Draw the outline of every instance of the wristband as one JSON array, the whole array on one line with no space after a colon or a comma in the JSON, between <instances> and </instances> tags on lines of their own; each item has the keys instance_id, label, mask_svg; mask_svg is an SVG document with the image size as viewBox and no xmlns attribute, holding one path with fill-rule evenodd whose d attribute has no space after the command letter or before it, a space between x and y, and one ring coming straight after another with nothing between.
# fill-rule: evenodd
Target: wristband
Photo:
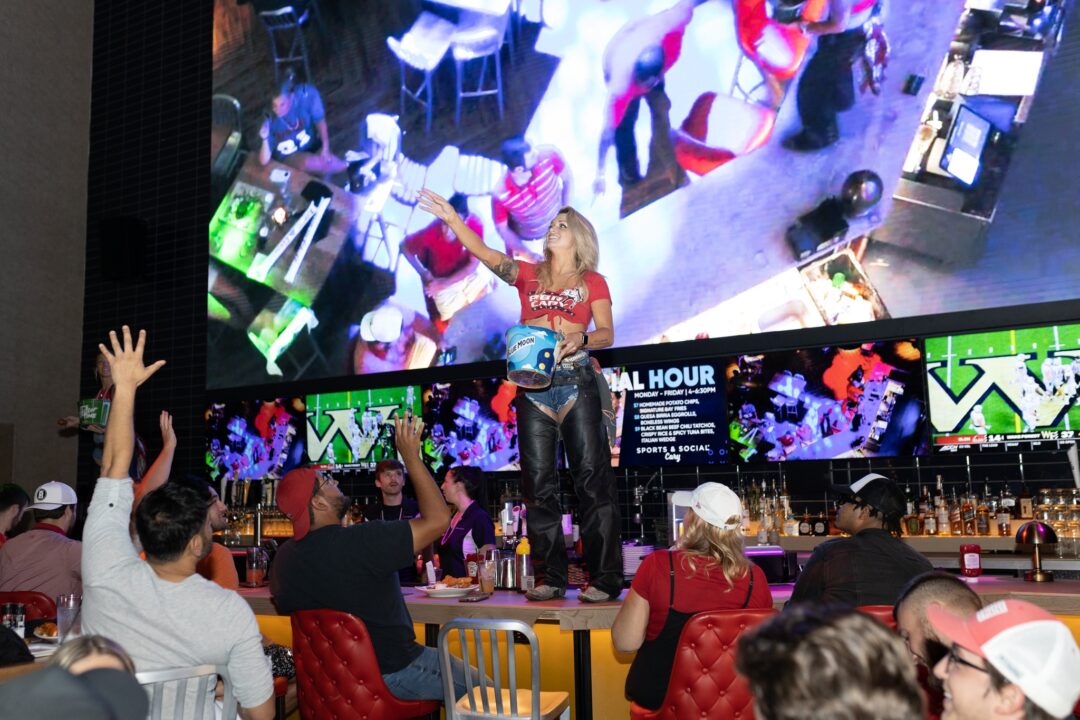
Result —
<instances>
[{"instance_id":1,"label":"wristband","mask_svg":"<svg viewBox=\"0 0 1080 720\"><path fill-rule=\"evenodd\" d=\"M586 332L581 333L582 337L582 341L581 346L584 347L588 345L588 336Z\"/></svg>"}]
</instances>

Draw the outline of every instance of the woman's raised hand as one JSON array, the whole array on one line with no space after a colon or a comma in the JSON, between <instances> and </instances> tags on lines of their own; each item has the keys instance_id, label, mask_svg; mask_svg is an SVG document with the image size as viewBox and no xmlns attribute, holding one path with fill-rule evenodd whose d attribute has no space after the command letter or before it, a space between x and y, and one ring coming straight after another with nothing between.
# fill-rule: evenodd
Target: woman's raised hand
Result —
<instances>
[{"instance_id":1,"label":"woman's raised hand","mask_svg":"<svg viewBox=\"0 0 1080 720\"><path fill-rule=\"evenodd\" d=\"M418 204L420 208L432 214L439 219L449 224L455 220L460 220L457 212L447 199L426 188L422 188L418 194Z\"/></svg>"}]
</instances>

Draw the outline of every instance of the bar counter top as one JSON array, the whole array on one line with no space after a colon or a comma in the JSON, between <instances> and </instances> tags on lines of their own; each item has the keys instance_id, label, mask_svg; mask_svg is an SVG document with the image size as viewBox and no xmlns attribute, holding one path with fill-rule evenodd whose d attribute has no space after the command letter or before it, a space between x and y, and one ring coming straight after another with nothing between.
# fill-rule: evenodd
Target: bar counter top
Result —
<instances>
[{"instance_id":1,"label":"bar counter top","mask_svg":"<svg viewBox=\"0 0 1080 720\"><path fill-rule=\"evenodd\" d=\"M425 624L442 624L456 617L519 619L531 624L540 621L556 621L562 630L610 629L620 606L618 602L587 604L577 600L577 591L571 590L564 599L541 602L528 602L522 594L512 591L496 591L490 599L478 602L464 603L456 599L431 599L412 588L402 588L406 594L405 601L414 622ZM987 603L1006 598L1022 599L1033 603L1057 615L1080 615L1080 580L1062 580L1046 583L1035 583L1007 577L983 576L972 579L971 586ZM278 615L271 601L268 587L239 589L257 615ZM770 584L775 607L780 609L789 598L793 584Z\"/></svg>"}]
</instances>

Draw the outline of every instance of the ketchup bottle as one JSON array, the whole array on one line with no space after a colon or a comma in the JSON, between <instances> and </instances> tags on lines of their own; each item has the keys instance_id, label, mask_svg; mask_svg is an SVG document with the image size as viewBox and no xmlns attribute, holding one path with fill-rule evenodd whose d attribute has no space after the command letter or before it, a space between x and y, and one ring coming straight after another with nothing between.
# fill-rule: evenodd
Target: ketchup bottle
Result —
<instances>
[{"instance_id":1,"label":"ketchup bottle","mask_svg":"<svg viewBox=\"0 0 1080 720\"><path fill-rule=\"evenodd\" d=\"M982 574L981 559L981 546L977 544L962 544L959 549L960 551L960 565L961 575L968 577L977 577Z\"/></svg>"}]
</instances>

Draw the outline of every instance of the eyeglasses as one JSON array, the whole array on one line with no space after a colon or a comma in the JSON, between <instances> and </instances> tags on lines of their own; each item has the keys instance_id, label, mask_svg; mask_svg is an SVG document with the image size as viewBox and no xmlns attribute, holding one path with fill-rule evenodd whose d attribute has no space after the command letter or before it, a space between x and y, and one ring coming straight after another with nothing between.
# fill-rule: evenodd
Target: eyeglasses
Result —
<instances>
[{"instance_id":1,"label":"eyeglasses","mask_svg":"<svg viewBox=\"0 0 1080 720\"><path fill-rule=\"evenodd\" d=\"M975 664L962 658L958 653L959 645L953 644L950 648L947 654L947 671L952 672L957 664L970 668L983 673L989 673L988 669Z\"/></svg>"},{"instance_id":2,"label":"eyeglasses","mask_svg":"<svg viewBox=\"0 0 1080 720\"><path fill-rule=\"evenodd\" d=\"M335 487L339 482L334 478L321 475L316 475L316 483L313 490L312 497L317 496L323 487L333 484Z\"/></svg>"}]
</instances>

